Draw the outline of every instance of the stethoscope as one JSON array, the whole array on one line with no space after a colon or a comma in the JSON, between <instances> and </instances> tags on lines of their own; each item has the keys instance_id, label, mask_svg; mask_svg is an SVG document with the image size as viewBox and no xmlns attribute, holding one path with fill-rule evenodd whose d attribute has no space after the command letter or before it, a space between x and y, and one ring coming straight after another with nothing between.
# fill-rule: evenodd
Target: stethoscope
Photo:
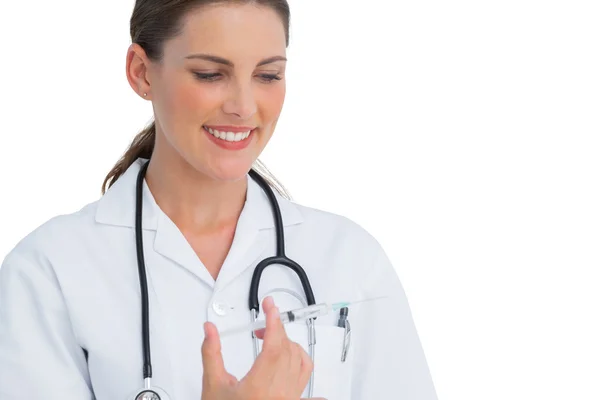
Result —
<instances>
[{"instance_id":1,"label":"stethoscope","mask_svg":"<svg viewBox=\"0 0 600 400\"><path fill-rule=\"evenodd\" d=\"M274 264L279 264L290 268L298 275L306 297L306 305L314 305L315 301L313 292L308 278L303 268L297 263L289 258L285 254L284 232L281 212L276 197L268 183L255 171L251 169L248 174L263 190L268 197L274 218L276 234L276 255L262 260L256 267L252 276L249 294L249 306L252 322L256 321L259 311L259 305L258 292L261 275L265 268ZM149 312L148 289L144 258L142 232L142 200L143 182L149 164L148 160L141 168L137 176L136 189L135 229L137 258L141 295L143 362L143 368L144 388L135 396L135 400L161 400L158 390L151 385L152 373L149 328ZM314 319L307 320L309 344L309 355L314 365L314 358L315 334ZM254 358L258 357L259 349L258 339L253 331ZM314 385L314 369L309 380L309 390L308 397L312 398Z\"/></svg>"}]
</instances>

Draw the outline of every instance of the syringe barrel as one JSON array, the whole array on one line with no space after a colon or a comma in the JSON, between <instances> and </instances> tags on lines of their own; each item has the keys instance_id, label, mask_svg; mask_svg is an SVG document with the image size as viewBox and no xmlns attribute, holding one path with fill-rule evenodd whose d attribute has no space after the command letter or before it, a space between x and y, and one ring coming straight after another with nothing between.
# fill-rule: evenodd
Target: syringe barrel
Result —
<instances>
[{"instance_id":1,"label":"syringe barrel","mask_svg":"<svg viewBox=\"0 0 600 400\"><path fill-rule=\"evenodd\" d=\"M324 315L328 313L330 308L325 302L320 304L313 305L303 308L289 311L286 313L284 313L287 321L292 322L302 320L306 320L310 318L315 318ZM283 315L282 320L283 322Z\"/></svg>"}]
</instances>

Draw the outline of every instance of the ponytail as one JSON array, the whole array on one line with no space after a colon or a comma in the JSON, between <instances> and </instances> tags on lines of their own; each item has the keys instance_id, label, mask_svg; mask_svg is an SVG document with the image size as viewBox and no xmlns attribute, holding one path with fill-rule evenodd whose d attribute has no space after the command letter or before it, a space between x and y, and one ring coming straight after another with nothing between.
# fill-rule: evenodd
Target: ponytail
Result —
<instances>
[{"instance_id":1,"label":"ponytail","mask_svg":"<svg viewBox=\"0 0 600 400\"><path fill-rule=\"evenodd\" d=\"M102 186L102 193L103 195L131 165L139 158L150 159L154 148L156 132L155 122L153 121L150 126L138 133L125 153L108 174L105 179ZM280 194L284 198L291 200L291 195L287 190L268 169L264 163L257 159L254 163L252 167L258 174L266 180L268 184Z\"/></svg>"},{"instance_id":2,"label":"ponytail","mask_svg":"<svg viewBox=\"0 0 600 400\"><path fill-rule=\"evenodd\" d=\"M102 194L104 194L125 171L139 158L143 158L150 159L154 148L156 132L155 122L153 121L150 126L138 133L125 153L108 174L105 179L102 186Z\"/></svg>"}]
</instances>

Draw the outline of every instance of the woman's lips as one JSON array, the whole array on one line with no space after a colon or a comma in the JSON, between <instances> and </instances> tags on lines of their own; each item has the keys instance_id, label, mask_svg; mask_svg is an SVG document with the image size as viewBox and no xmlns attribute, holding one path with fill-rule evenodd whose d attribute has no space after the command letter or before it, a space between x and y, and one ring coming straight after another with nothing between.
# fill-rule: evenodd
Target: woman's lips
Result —
<instances>
[{"instance_id":1,"label":"woman's lips","mask_svg":"<svg viewBox=\"0 0 600 400\"><path fill-rule=\"evenodd\" d=\"M241 150L247 147L250 143L257 129L257 128L253 129L245 139L238 141L230 141L223 139L218 138L209 132L205 126L203 126L202 129L212 142L224 149L229 150Z\"/></svg>"}]
</instances>

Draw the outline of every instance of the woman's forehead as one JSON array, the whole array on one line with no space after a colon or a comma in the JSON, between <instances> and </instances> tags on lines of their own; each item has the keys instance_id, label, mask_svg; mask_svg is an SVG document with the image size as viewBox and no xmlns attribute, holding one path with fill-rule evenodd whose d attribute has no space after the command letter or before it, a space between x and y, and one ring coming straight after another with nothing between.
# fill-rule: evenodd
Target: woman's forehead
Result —
<instances>
[{"instance_id":1,"label":"woman's forehead","mask_svg":"<svg viewBox=\"0 0 600 400\"><path fill-rule=\"evenodd\" d=\"M179 36L170 41L165 50L165 55L179 58L183 60L191 54L200 53L208 53L223 57L233 61L237 58L240 63L259 61L267 57L278 56L285 56L286 42L286 36L283 21L273 9L245 4L247 5L222 5L205 7L192 11L184 18L182 30Z\"/></svg>"},{"instance_id":2,"label":"woman's forehead","mask_svg":"<svg viewBox=\"0 0 600 400\"><path fill-rule=\"evenodd\" d=\"M222 45L239 43L269 46L285 46L285 33L283 22L277 13L269 8L250 5L237 6L227 5L219 5L221 6L205 7L190 13L186 16L181 34L189 44L206 46L216 42Z\"/></svg>"}]
</instances>

